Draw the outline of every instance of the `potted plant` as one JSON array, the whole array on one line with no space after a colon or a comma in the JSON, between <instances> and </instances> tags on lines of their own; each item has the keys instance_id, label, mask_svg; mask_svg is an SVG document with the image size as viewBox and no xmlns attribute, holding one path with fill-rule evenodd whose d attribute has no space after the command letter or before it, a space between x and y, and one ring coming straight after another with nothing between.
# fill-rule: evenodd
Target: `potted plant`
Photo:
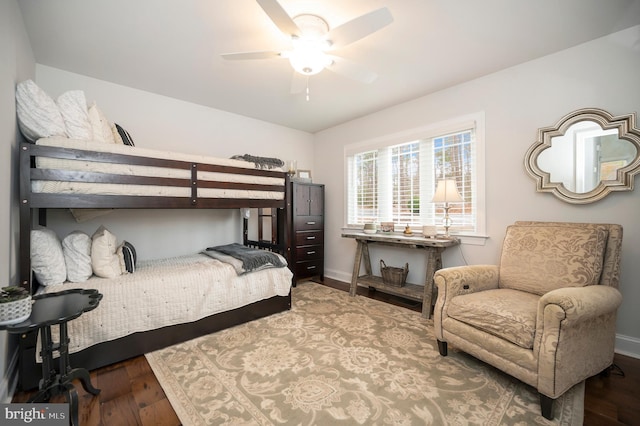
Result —
<instances>
[{"instance_id":1,"label":"potted plant","mask_svg":"<svg viewBox=\"0 0 640 426\"><path fill-rule=\"evenodd\" d=\"M0 289L0 325L16 324L25 320L31 315L31 297L29 293L25 288L17 286L10 286Z\"/></svg>"}]
</instances>

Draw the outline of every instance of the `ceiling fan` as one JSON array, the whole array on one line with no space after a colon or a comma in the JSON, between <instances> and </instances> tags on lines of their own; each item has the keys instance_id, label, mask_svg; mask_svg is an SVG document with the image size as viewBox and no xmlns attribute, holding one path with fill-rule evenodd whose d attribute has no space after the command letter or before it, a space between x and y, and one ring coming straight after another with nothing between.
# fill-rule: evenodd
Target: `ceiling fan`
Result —
<instances>
[{"instance_id":1,"label":"ceiling fan","mask_svg":"<svg viewBox=\"0 0 640 426\"><path fill-rule=\"evenodd\" d=\"M284 51L264 51L229 53L220 55L226 60L235 60L284 58L289 60L294 70L291 92L298 93L303 90L308 81L306 77L317 74L325 68L334 72L364 83L371 83L377 78L377 74L349 60L329 53L335 50L357 41L379 30L393 22L393 17L387 8L381 8L360 16L337 27L330 29L326 21L320 17L312 14L302 14L291 18L276 0L255 0L273 22L283 33L291 38L292 49Z\"/></svg>"}]
</instances>

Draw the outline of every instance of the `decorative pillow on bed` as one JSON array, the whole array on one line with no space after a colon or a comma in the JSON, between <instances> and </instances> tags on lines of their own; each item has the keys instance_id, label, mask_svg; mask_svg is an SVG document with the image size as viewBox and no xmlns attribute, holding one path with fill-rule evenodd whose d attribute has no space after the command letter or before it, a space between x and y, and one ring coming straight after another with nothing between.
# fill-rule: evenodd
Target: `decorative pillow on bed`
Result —
<instances>
[{"instance_id":1,"label":"decorative pillow on bed","mask_svg":"<svg viewBox=\"0 0 640 426\"><path fill-rule=\"evenodd\" d=\"M91 262L94 274L100 277L107 278L113 278L122 274L119 258L117 254L117 241L116 236L107 230L104 226L100 226L96 232L92 235L91 258Z\"/></svg>"},{"instance_id":2,"label":"decorative pillow on bed","mask_svg":"<svg viewBox=\"0 0 640 426\"><path fill-rule=\"evenodd\" d=\"M89 118L85 95L82 90L72 90L64 93L57 98L56 102L58 106L65 123L66 132L70 139L93 140L93 130Z\"/></svg>"},{"instance_id":3,"label":"decorative pillow on bed","mask_svg":"<svg viewBox=\"0 0 640 426\"><path fill-rule=\"evenodd\" d=\"M117 130L117 131L121 138L125 146L126 145L131 146L135 146L135 145L129 133L122 127L116 123L115 122L115 126Z\"/></svg>"},{"instance_id":4,"label":"decorative pillow on bed","mask_svg":"<svg viewBox=\"0 0 640 426\"><path fill-rule=\"evenodd\" d=\"M121 137L115 124L112 124L111 126L112 134L114 139L114 143L117 144L123 145L125 143L124 142Z\"/></svg>"},{"instance_id":5,"label":"decorative pillow on bed","mask_svg":"<svg viewBox=\"0 0 640 426\"><path fill-rule=\"evenodd\" d=\"M100 110L95 102L88 108L88 113L93 132L93 138L94 140L111 144L116 144L114 136L109 122L101 109Z\"/></svg>"},{"instance_id":6,"label":"decorative pillow on bed","mask_svg":"<svg viewBox=\"0 0 640 426\"><path fill-rule=\"evenodd\" d=\"M92 241L91 237L86 233L79 231L73 231L62 240L62 247L67 274L67 280L71 282L83 282L87 280L91 277L93 272L92 267L91 251Z\"/></svg>"},{"instance_id":7,"label":"decorative pillow on bed","mask_svg":"<svg viewBox=\"0 0 640 426\"><path fill-rule=\"evenodd\" d=\"M123 242L118 249L118 255L121 262L120 266L123 273L127 272L130 273L134 273L135 271L137 260L137 254L135 249L133 245L127 241L123 241Z\"/></svg>"},{"instance_id":8,"label":"decorative pillow on bed","mask_svg":"<svg viewBox=\"0 0 640 426\"><path fill-rule=\"evenodd\" d=\"M29 142L34 142L41 138L55 136L66 136L65 122L55 101L34 82L31 79L18 83L16 90L16 106L19 126L22 133Z\"/></svg>"},{"instance_id":9,"label":"decorative pillow on bed","mask_svg":"<svg viewBox=\"0 0 640 426\"><path fill-rule=\"evenodd\" d=\"M30 238L31 248L31 266L39 283L46 286L50 285L63 283L67 278L67 274L61 242L55 232L49 229L44 228L31 230Z\"/></svg>"}]
</instances>

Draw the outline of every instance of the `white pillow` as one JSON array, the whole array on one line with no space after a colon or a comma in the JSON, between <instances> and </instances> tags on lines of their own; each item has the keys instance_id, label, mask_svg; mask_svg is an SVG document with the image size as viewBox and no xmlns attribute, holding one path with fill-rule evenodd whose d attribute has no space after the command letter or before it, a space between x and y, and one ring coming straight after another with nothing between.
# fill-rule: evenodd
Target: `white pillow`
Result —
<instances>
[{"instance_id":1,"label":"white pillow","mask_svg":"<svg viewBox=\"0 0 640 426\"><path fill-rule=\"evenodd\" d=\"M72 139L89 140L93 140L93 130L89 118L86 100L83 90L72 90L62 94L57 98L56 102L64 121L67 135Z\"/></svg>"},{"instance_id":2,"label":"white pillow","mask_svg":"<svg viewBox=\"0 0 640 426\"><path fill-rule=\"evenodd\" d=\"M62 283L66 280L67 274L61 242L55 232L49 229L39 229L31 230L30 238L31 246L31 267L39 283L45 286Z\"/></svg>"},{"instance_id":3,"label":"white pillow","mask_svg":"<svg viewBox=\"0 0 640 426\"><path fill-rule=\"evenodd\" d=\"M41 138L55 136L67 136L64 120L58 107L52 98L47 95L36 83L31 80L27 80L17 84L16 90L16 108L20 130L27 140L34 142Z\"/></svg>"},{"instance_id":4,"label":"white pillow","mask_svg":"<svg viewBox=\"0 0 640 426\"><path fill-rule=\"evenodd\" d=\"M119 258L116 252L118 247L116 236L109 232L104 226L100 226L96 232L92 235L91 261L94 274L100 277L107 278L113 278L122 274Z\"/></svg>"},{"instance_id":5,"label":"white pillow","mask_svg":"<svg viewBox=\"0 0 640 426\"><path fill-rule=\"evenodd\" d=\"M62 247L67 273L67 280L71 282L83 282L89 279L93 273L91 253L92 240L87 233L79 231L73 231L62 240Z\"/></svg>"},{"instance_id":6,"label":"white pillow","mask_svg":"<svg viewBox=\"0 0 640 426\"><path fill-rule=\"evenodd\" d=\"M110 124L101 109L100 110L95 102L88 108L88 113L93 132L93 139L102 142L113 144L115 144L115 140L113 134Z\"/></svg>"}]
</instances>

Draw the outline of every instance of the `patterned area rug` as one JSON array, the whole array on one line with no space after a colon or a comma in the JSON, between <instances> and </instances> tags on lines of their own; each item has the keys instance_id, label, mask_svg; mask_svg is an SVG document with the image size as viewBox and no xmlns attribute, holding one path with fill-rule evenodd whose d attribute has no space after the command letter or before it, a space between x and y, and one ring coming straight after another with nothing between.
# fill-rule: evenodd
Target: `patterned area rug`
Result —
<instances>
[{"instance_id":1,"label":"patterned area rug","mask_svg":"<svg viewBox=\"0 0 640 426\"><path fill-rule=\"evenodd\" d=\"M451 347L447 358L439 355L432 330L432 321L423 319L419 313L360 296L352 298L345 292L306 281L293 289L293 307L291 311L278 314L147 354L147 359L182 423L186 425L216 424L297 425L361 424L372 425L468 425L578 425L583 423L584 384L578 385L554 403L554 422L541 417L537 391L532 388Z\"/></svg>"}]
</instances>

